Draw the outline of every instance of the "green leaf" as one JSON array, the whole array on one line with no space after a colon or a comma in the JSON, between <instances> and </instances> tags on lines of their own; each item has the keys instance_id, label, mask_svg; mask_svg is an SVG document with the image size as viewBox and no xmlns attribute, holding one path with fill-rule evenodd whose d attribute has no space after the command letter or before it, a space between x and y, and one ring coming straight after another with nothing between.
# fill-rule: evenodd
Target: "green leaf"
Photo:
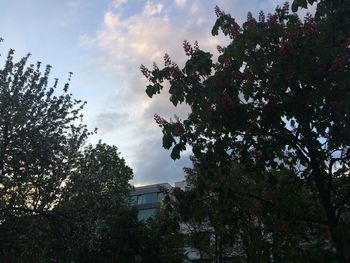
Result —
<instances>
[{"instance_id":1,"label":"green leaf","mask_svg":"<svg viewBox=\"0 0 350 263\"><path fill-rule=\"evenodd\" d=\"M192 150L195 156L199 156L201 153L201 147L197 145L194 145L192 148Z\"/></svg>"},{"instance_id":2,"label":"green leaf","mask_svg":"<svg viewBox=\"0 0 350 263\"><path fill-rule=\"evenodd\" d=\"M293 12L297 12L299 6L300 7L307 8L308 5L307 0L294 0L292 4L292 10Z\"/></svg>"},{"instance_id":3,"label":"green leaf","mask_svg":"<svg viewBox=\"0 0 350 263\"><path fill-rule=\"evenodd\" d=\"M176 107L179 101L178 100L176 95L171 95L169 99L171 101L175 107Z\"/></svg>"},{"instance_id":4,"label":"green leaf","mask_svg":"<svg viewBox=\"0 0 350 263\"><path fill-rule=\"evenodd\" d=\"M295 127L295 121L293 120L291 120L291 126L294 127Z\"/></svg>"},{"instance_id":5,"label":"green leaf","mask_svg":"<svg viewBox=\"0 0 350 263\"><path fill-rule=\"evenodd\" d=\"M177 146L176 144L172 150L171 155L171 157L173 160L180 159L181 145L182 144L177 144Z\"/></svg>"},{"instance_id":6,"label":"green leaf","mask_svg":"<svg viewBox=\"0 0 350 263\"><path fill-rule=\"evenodd\" d=\"M154 94L154 90L153 85L148 85L146 89L146 93L151 99L155 93Z\"/></svg>"},{"instance_id":7,"label":"green leaf","mask_svg":"<svg viewBox=\"0 0 350 263\"><path fill-rule=\"evenodd\" d=\"M166 149L170 149L173 144L175 141L172 135L168 133L165 133L163 136L163 147Z\"/></svg>"}]
</instances>

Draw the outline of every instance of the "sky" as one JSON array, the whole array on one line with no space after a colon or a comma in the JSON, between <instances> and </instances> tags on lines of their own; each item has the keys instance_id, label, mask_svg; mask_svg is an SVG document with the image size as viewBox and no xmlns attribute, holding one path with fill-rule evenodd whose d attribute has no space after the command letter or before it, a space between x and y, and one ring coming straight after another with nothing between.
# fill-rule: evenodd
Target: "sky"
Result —
<instances>
[{"instance_id":1,"label":"sky","mask_svg":"<svg viewBox=\"0 0 350 263\"><path fill-rule=\"evenodd\" d=\"M197 40L201 49L217 54L216 45L225 45L228 40L222 35L214 37L210 33L215 21L214 6L218 6L227 13L231 14L239 23L243 22L250 10L256 18L261 9L266 13L273 11L277 5L282 5L284 1L273 0L59 0L0 0L1 11L0 22L0 37L5 39L0 45L1 61L11 47L15 49L17 58L23 57L28 53L32 54L30 64L38 61L52 65L51 78L59 78L62 88L68 77L70 71L74 73L70 85L74 98L88 101L84 113L84 121L92 131L96 127L99 132L88 141L95 144L99 139L106 143L116 145L122 156L134 172L133 185L141 185L168 182L172 184L184 179L183 166L191 166L188 159L190 149L182 155L180 160L174 161L170 158L170 152L162 148L162 132L153 119L155 113L167 118L177 115L184 120L190 110L184 104L175 108L169 101L167 91L151 99L145 93L147 82L139 70L141 64L151 67L154 61L161 66L164 54L168 53L173 60L182 67L187 59L181 45L185 39L192 43Z\"/></svg>"}]
</instances>

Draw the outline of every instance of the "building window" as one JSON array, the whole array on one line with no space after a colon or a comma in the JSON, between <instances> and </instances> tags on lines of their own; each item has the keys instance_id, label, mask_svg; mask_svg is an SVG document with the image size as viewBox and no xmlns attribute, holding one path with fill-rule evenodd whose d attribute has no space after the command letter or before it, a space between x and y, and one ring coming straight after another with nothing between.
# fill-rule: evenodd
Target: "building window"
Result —
<instances>
[{"instance_id":1,"label":"building window","mask_svg":"<svg viewBox=\"0 0 350 263\"><path fill-rule=\"evenodd\" d=\"M154 216L155 216L157 209L153 208L151 209L149 209L139 210L138 215L138 219L139 221L144 220L146 220Z\"/></svg>"},{"instance_id":2,"label":"building window","mask_svg":"<svg viewBox=\"0 0 350 263\"><path fill-rule=\"evenodd\" d=\"M138 202L138 197L136 196L131 196L130 204L132 205L136 205Z\"/></svg>"},{"instance_id":3,"label":"building window","mask_svg":"<svg viewBox=\"0 0 350 263\"><path fill-rule=\"evenodd\" d=\"M147 194L139 195L137 199L137 204L142 204L157 203L158 201L158 194L156 193L149 193Z\"/></svg>"},{"instance_id":4,"label":"building window","mask_svg":"<svg viewBox=\"0 0 350 263\"><path fill-rule=\"evenodd\" d=\"M158 193L158 202L162 202L164 198L165 197L163 193Z\"/></svg>"}]
</instances>

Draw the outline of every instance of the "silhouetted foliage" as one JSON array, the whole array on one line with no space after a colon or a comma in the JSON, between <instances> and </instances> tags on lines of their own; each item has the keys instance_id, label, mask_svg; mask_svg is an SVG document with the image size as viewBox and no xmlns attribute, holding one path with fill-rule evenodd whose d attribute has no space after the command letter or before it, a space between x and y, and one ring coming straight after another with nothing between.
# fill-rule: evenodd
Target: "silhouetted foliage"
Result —
<instances>
[{"instance_id":1,"label":"silhouetted foliage","mask_svg":"<svg viewBox=\"0 0 350 263\"><path fill-rule=\"evenodd\" d=\"M71 167L70 163L89 134L85 126L81 121L81 112L85 103L74 99L68 91L69 83L64 84L62 94L58 94L58 83L57 79L50 87L48 78L51 66L47 66L42 74L41 69L41 64L26 66L29 55L23 58L18 62L13 61L14 50L10 50L4 66L0 73L0 165L1 194L0 199L1 206L0 219L2 221L17 215L29 215L37 213L43 213L53 207L57 199L61 194L62 184L69 176Z\"/></svg>"},{"instance_id":2,"label":"silhouetted foliage","mask_svg":"<svg viewBox=\"0 0 350 263\"><path fill-rule=\"evenodd\" d=\"M107 145L100 142L95 146L90 145L78 154L74 160L73 168L60 201L53 211L56 215L61 215L64 223L62 226L63 231L61 235L64 239L62 243L62 254L68 261L73 260L77 262L85 262L89 259L95 258L95 261L103 259L110 263L112 259L121 263L127 254L137 254L132 252L135 248L131 238L138 225L136 213L129 208L129 194L131 190L129 183L133 176L131 168L126 165L124 159L120 157L116 147ZM129 235L125 234L130 231Z\"/></svg>"},{"instance_id":3,"label":"silhouetted foliage","mask_svg":"<svg viewBox=\"0 0 350 263\"><path fill-rule=\"evenodd\" d=\"M205 192L212 196L224 194L223 201L228 198L222 191L236 189L235 183L243 178L233 169L237 164L245 169L246 186L240 185L248 190L256 184L262 193L269 192L269 187L275 187L272 183L264 187L264 178L273 177L275 182L284 182L283 174L294 178L285 180L287 191L271 188L271 195L281 190L281 199L272 200L287 211L291 206L297 215L321 206L323 210L317 216L317 221L326 223L329 233L327 237L336 251L338 262L348 262L350 247L349 179L350 143L348 134L350 129L350 81L349 66L350 44L350 2L342 0L320 1L295 0L292 6L293 11L313 3L318 4L315 15L307 14L303 21L294 13L290 13L288 4L277 8L275 13L266 16L262 11L257 20L248 12L247 21L240 27L233 18L216 7L215 12L218 18L212 30L214 36L222 32L232 40L227 47L218 47L219 55L217 62L213 62L211 54L200 49L197 42L193 47L185 40L184 49L189 58L183 70L166 55L164 68L154 67L152 71L141 65L141 70L149 81L146 92L151 97L161 91L166 81L170 83L170 100L175 106L179 103L187 103L192 110L186 120L167 121L156 114L155 120L163 129L163 147L171 150L171 158L180 159L180 152L190 145L199 167L198 179L193 186L201 193ZM210 206L218 216L226 214L217 206ZM299 202L308 204L306 209L297 210ZM323 237L324 231L320 230L313 237ZM289 191L293 191L294 200L289 198ZM316 193L318 197L316 201L311 197ZM239 214L238 220L243 220L244 216ZM211 184L219 185L216 189Z\"/></svg>"},{"instance_id":4,"label":"silhouetted foliage","mask_svg":"<svg viewBox=\"0 0 350 263\"><path fill-rule=\"evenodd\" d=\"M11 49L0 72L0 262L7 262L152 262L151 257L158 254L157 232L152 232L148 226L137 221L137 211L129 206L129 194L132 188L129 183L133 175L131 168L127 166L115 147L100 142L94 146L83 147L90 133L82 121L82 111L85 103L73 98L69 91L69 83L65 84L61 91L58 87L58 80L49 81L50 66L46 66L42 72L41 62L27 66L29 55L15 62L14 51Z\"/></svg>"}]
</instances>

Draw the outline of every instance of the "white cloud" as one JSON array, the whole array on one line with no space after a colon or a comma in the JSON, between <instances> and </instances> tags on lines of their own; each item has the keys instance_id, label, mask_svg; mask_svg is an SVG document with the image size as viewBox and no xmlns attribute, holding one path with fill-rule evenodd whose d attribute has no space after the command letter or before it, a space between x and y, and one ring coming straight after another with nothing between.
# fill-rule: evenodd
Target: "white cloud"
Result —
<instances>
[{"instance_id":1,"label":"white cloud","mask_svg":"<svg viewBox=\"0 0 350 263\"><path fill-rule=\"evenodd\" d=\"M192 4L191 7L191 13L194 14L198 12L199 8L199 6L197 2L196 2Z\"/></svg>"},{"instance_id":2,"label":"white cloud","mask_svg":"<svg viewBox=\"0 0 350 263\"><path fill-rule=\"evenodd\" d=\"M162 45L161 40L165 40L164 37L169 36L171 28L169 21L163 18L158 19L154 19L143 22L136 22L128 27L129 39L129 44L132 49L135 53L133 55L139 59L141 58L149 60L149 59L154 60L159 58L163 55L164 51L160 49Z\"/></svg>"},{"instance_id":3,"label":"white cloud","mask_svg":"<svg viewBox=\"0 0 350 263\"><path fill-rule=\"evenodd\" d=\"M149 17L154 15L159 14L162 12L164 6L162 4L158 3L154 3L151 1L147 1L144 8L143 13L145 15Z\"/></svg>"},{"instance_id":4,"label":"white cloud","mask_svg":"<svg viewBox=\"0 0 350 263\"><path fill-rule=\"evenodd\" d=\"M150 100L145 93L145 89L148 84L139 71L139 67L142 63L149 67L155 61L162 66L164 53L168 53L173 60L181 67L187 59L182 48L184 38L191 43L198 39L200 48L216 54L216 45L223 45L223 38L227 43L227 39L221 35L213 38L210 33L216 18L214 14L214 6L217 5L240 21L244 20L249 9L257 14L260 9L266 10L269 3L260 4L260 0L247 1L243 4L238 0L196 1L189 2L177 0L174 5L164 6L160 2L146 1L143 9L131 16L127 16L114 9L107 11L104 16L103 26L91 40L87 37L82 37L81 43L92 43L100 48L100 52L95 60L100 70L108 71L110 75L115 75L118 80L112 98L116 106L114 109L119 108L127 113L128 118L126 122L119 123L117 116L100 114L98 119L106 133L103 134L109 143L115 143L135 171L135 183L149 183L154 182L179 180L183 175L182 170L185 160L174 162L170 159L170 152L161 148L161 129L153 122L153 114L157 113L167 118L175 114L183 118L187 117L188 108L183 106L174 108L169 101L169 95L166 90ZM187 3L191 8L177 10L175 17L173 9ZM121 125L111 125L114 120Z\"/></svg>"},{"instance_id":5,"label":"white cloud","mask_svg":"<svg viewBox=\"0 0 350 263\"><path fill-rule=\"evenodd\" d=\"M96 43L95 38L93 38L87 35L88 34L84 34L80 36L79 39L78 43L78 47L85 48L93 47Z\"/></svg>"},{"instance_id":6,"label":"white cloud","mask_svg":"<svg viewBox=\"0 0 350 263\"><path fill-rule=\"evenodd\" d=\"M98 114L95 118L94 126L97 127L100 134L103 134L114 131L126 123L128 119L128 115L127 113L113 112L109 112L105 113L102 113Z\"/></svg>"},{"instance_id":7,"label":"white cloud","mask_svg":"<svg viewBox=\"0 0 350 263\"><path fill-rule=\"evenodd\" d=\"M175 0L176 5L181 7L185 6L187 1L185 0Z\"/></svg>"},{"instance_id":8,"label":"white cloud","mask_svg":"<svg viewBox=\"0 0 350 263\"><path fill-rule=\"evenodd\" d=\"M133 70L138 70L139 64L150 64L154 61L161 62L164 53L168 53L175 58L177 62L183 62L185 58L182 48L182 43L185 38L192 43L197 39L201 47L214 52L218 40L210 35L210 28L206 25L207 21L201 17L193 18L177 23L164 16L148 17L154 11L145 12L141 15L137 15L121 20L118 14L110 11L104 15L104 27L97 35L96 40L105 55L106 54L110 62L114 62L118 61L124 65L135 67Z\"/></svg>"},{"instance_id":9,"label":"white cloud","mask_svg":"<svg viewBox=\"0 0 350 263\"><path fill-rule=\"evenodd\" d=\"M118 18L117 16L113 14L114 13L110 11L108 12L104 15L104 24L106 27L106 28L110 30L115 28L118 24Z\"/></svg>"},{"instance_id":10,"label":"white cloud","mask_svg":"<svg viewBox=\"0 0 350 263\"><path fill-rule=\"evenodd\" d=\"M173 184L177 181L183 180L184 176L183 167L187 167L191 165L189 158L184 154L181 159L177 161L173 161L170 157L169 151L163 149L162 146L161 135L154 133L154 136L145 139L142 143L138 145L137 158L134 159L138 160L132 164L135 168L134 171L136 176L133 181L134 184L150 184L167 182Z\"/></svg>"},{"instance_id":11,"label":"white cloud","mask_svg":"<svg viewBox=\"0 0 350 263\"><path fill-rule=\"evenodd\" d=\"M138 183L179 180L183 178L182 166L189 160L171 161L170 152L162 149L161 142L162 135L161 130L153 121L153 114L157 113L167 118L175 114L183 118L187 117L189 108L182 106L176 108L169 102L167 90L151 99L145 94L145 89L148 84L140 72L138 67L142 64L149 66L155 61L162 66L164 53L168 53L181 67L186 60L182 45L184 38L192 43L197 39L201 48L214 52L220 40L210 36L210 24L214 21L204 20L197 16L190 16L175 20L172 16L162 15L164 6L148 0L142 12L128 17L123 17L116 11L110 10L104 14L103 27L96 35L93 41L86 36L82 37L81 43L95 43L100 49L100 54L95 60L98 64L99 69L115 72L110 74L118 75L119 83L115 88L114 105L126 105L122 108L127 114L128 118L126 122L120 123L116 114L99 114L95 122L97 127L102 131L101 135L105 141L116 144L135 171L135 182ZM144 144L153 145L150 147L144 146ZM119 124L114 126L113 121ZM160 180L163 175L164 180Z\"/></svg>"},{"instance_id":12,"label":"white cloud","mask_svg":"<svg viewBox=\"0 0 350 263\"><path fill-rule=\"evenodd\" d=\"M112 3L115 8L118 8L123 5L127 3L129 1L127 0L112 0Z\"/></svg>"}]
</instances>

